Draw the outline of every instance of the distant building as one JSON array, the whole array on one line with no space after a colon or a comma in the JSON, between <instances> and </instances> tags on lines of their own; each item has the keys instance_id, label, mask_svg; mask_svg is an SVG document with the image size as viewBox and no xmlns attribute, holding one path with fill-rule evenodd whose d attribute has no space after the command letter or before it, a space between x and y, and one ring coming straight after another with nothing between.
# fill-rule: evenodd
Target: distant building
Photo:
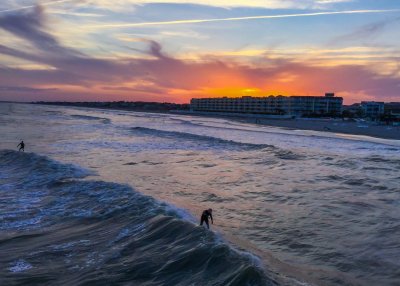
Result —
<instances>
[{"instance_id":1,"label":"distant building","mask_svg":"<svg viewBox=\"0 0 400 286\"><path fill-rule=\"evenodd\" d=\"M344 117L362 117L363 115L360 103L355 103L351 105L343 105L343 113Z\"/></svg>"},{"instance_id":2,"label":"distant building","mask_svg":"<svg viewBox=\"0 0 400 286\"><path fill-rule=\"evenodd\" d=\"M391 102L389 103L385 103L384 110L385 108L385 114L389 114L394 116L400 118L400 102Z\"/></svg>"},{"instance_id":3,"label":"distant building","mask_svg":"<svg viewBox=\"0 0 400 286\"><path fill-rule=\"evenodd\" d=\"M385 110L385 104L384 102L380 102L368 101L370 102L363 101L360 106L364 116L365 117L369 118L374 120L379 119L380 116L384 114Z\"/></svg>"},{"instance_id":4,"label":"distant building","mask_svg":"<svg viewBox=\"0 0 400 286\"><path fill-rule=\"evenodd\" d=\"M264 114L301 116L314 115L340 115L342 111L343 98L339 97L334 97L334 93L328 93L324 96L292 96L288 97L282 96L254 97L246 96L238 98L230 98L226 97L218 98L191 99L191 111L214 112L243 113Z\"/></svg>"},{"instance_id":5,"label":"distant building","mask_svg":"<svg viewBox=\"0 0 400 286\"><path fill-rule=\"evenodd\" d=\"M388 125L393 125L400 126L400 102L392 102L388 103L385 103L385 114L380 119Z\"/></svg>"}]
</instances>

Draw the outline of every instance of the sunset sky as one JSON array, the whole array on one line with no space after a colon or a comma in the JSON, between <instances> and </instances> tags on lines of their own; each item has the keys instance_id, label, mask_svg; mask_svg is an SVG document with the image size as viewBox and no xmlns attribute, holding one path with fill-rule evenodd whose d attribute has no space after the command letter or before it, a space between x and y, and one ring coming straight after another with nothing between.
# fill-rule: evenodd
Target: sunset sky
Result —
<instances>
[{"instance_id":1,"label":"sunset sky","mask_svg":"<svg viewBox=\"0 0 400 286\"><path fill-rule=\"evenodd\" d=\"M0 0L0 100L27 101L45 100L50 101L136 101L187 102L193 97L293 95L322 95L326 92L334 92L339 96L343 96L346 104L362 101L400 101L400 0L200 0L196 1L102 0L66 0L62 1Z\"/></svg>"}]
</instances>

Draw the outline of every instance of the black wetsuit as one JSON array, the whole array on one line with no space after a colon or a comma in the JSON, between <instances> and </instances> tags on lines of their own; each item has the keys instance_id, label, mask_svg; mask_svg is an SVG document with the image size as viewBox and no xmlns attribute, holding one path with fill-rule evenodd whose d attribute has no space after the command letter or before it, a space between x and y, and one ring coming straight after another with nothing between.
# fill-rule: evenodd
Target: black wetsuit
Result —
<instances>
[{"instance_id":1,"label":"black wetsuit","mask_svg":"<svg viewBox=\"0 0 400 286\"><path fill-rule=\"evenodd\" d=\"M201 216L200 226L201 224L202 226L204 221L205 222L207 226L208 230L209 228L209 224L208 217L210 217L213 224L213 220L212 213L207 210L204 210Z\"/></svg>"},{"instance_id":2,"label":"black wetsuit","mask_svg":"<svg viewBox=\"0 0 400 286\"><path fill-rule=\"evenodd\" d=\"M19 147L20 145L19 151L22 151L20 150L24 151L24 147L25 145L23 141L20 142L22 143L19 143L17 147Z\"/></svg>"}]
</instances>

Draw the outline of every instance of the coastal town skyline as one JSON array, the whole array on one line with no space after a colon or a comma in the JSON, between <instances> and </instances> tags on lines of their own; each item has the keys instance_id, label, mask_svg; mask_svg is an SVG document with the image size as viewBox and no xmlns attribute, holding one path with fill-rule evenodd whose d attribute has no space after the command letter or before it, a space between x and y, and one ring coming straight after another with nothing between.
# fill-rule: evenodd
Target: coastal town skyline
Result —
<instances>
[{"instance_id":1,"label":"coastal town skyline","mask_svg":"<svg viewBox=\"0 0 400 286\"><path fill-rule=\"evenodd\" d=\"M400 27L400 5L389 1L322 0L280 1L221 1L134 1L130 0L110 1L104 0L24 1L8 0L0 2L0 100L21 101L149 101L187 103L193 98L285 95L322 95L328 90L343 98L345 104L366 101L399 102L400 85L399 52L400 40L393 36Z\"/></svg>"}]
</instances>

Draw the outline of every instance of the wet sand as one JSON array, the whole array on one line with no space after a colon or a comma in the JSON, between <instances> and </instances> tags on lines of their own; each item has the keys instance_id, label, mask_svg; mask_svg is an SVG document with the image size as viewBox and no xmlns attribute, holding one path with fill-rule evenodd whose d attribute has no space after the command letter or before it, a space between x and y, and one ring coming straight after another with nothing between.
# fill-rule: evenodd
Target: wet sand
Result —
<instances>
[{"instance_id":1,"label":"wet sand","mask_svg":"<svg viewBox=\"0 0 400 286\"><path fill-rule=\"evenodd\" d=\"M376 125L376 123L370 122L355 122L339 120L308 119L297 119L283 120L275 119L253 118L247 118L244 120L243 118L239 120L249 123L253 123L278 127L301 130L308 130L328 132L348 134L369 136L379 138L400 140L400 126L394 126Z\"/></svg>"},{"instance_id":2,"label":"wet sand","mask_svg":"<svg viewBox=\"0 0 400 286\"><path fill-rule=\"evenodd\" d=\"M400 126L395 126L379 125L375 122L366 122L368 121L359 122L337 119L312 119L308 118L286 119L273 119L264 117L259 115L249 116L239 116L216 114L211 114L187 112L179 112L179 114L183 114L195 116L220 118L229 119L236 121L253 124L257 124L283 128L295 130L308 130L344 134L368 136L378 138L396 140L400 140Z\"/></svg>"},{"instance_id":3,"label":"wet sand","mask_svg":"<svg viewBox=\"0 0 400 286\"><path fill-rule=\"evenodd\" d=\"M204 112L181 111L165 112L160 113L167 113L196 116L205 117L223 118L241 122L271 126L285 128L295 130L307 130L327 132L355 135L361 135L385 139L400 140L400 126L394 126L378 125L374 122L362 122L346 121L338 119L310 119L306 118L292 119L274 119L268 118L262 115L250 115L236 116L232 114L227 115L219 113L208 114ZM137 112L144 112L157 113L157 111L152 110L136 111ZM120 108L104 108L104 109L125 110ZM98 107L87 107L90 108L103 109ZM130 111L136 112L131 110L127 110Z\"/></svg>"}]
</instances>

